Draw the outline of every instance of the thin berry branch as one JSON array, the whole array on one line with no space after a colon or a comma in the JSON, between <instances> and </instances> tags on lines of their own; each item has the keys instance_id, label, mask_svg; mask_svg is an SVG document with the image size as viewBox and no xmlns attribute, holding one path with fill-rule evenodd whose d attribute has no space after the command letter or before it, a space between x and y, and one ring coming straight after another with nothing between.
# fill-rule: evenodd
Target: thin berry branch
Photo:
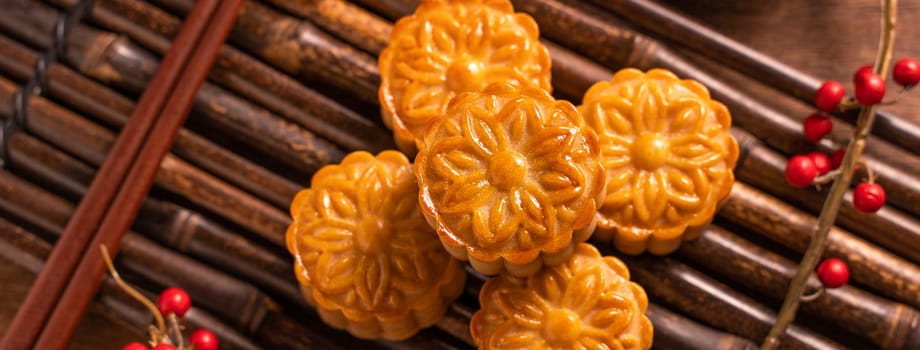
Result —
<instances>
[{"instance_id":1,"label":"thin berry branch","mask_svg":"<svg viewBox=\"0 0 920 350\"><path fill-rule=\"evenodd\" d=\"M834 169L823 175L818 176L814 179L814 183L819 191L822 185L829 183L835 180L839 176L842 171L839 169Z\"/></svg>"},{"instance_id":2,"label":"thin berry branch","mask_svg":"<svg viewBox=\"0 0 920 350\"><path fill-rule=\"evenodd\" d=\"M115 268L107 249L103 244L100 248L102 256L107 268L118 286L126 293L141 303L154 315L158 329L160 334L165 334L166 330L164 320L157 307L141 293L123 281L119 274Z\"/></svg>"},{"instance_id":3,"label":"thin berry branch","mask_svg":"<svg viewBox=\"0 0 920 350\"><path fill-rule=\"evenodd\" d=\"M819 218L818 227L800 264L797 272L788 290L782 307L772 328L761 346L761 350L769 350L776 349L779 344L779 338L794 319L804 291L806 282L818 263L826 247L826 242L831 228L836 219L845 193L848 189L854 175L854 171L864 148L874 120L876 105L861 107L857 128L844 156L839 176L833 185L821 211ZM895 35L895 31L897 0L882 0L882 29L879 47L873 70L877 74L885 76L889 69Z\"/></svg>"},{"instance_id":4,"label":"thin berry branch","mask_svg":"<svg viewBox=\"0 0 920 350\"><path fill-rule=\"evenodd\" d=\"M879 104L883 106L892 105L896 104L901 98L911 92L914 86L904 86L898 93L895 97L888 101L885 101Z\"/></svg>"},{"instance_id":5,"label":"thin berry branch","mask_svg":"<svg viewBox=\"0 0 920 350\"><path fill-rule=\"evenodd\" d=\"M870 183L875 183L877 177L876 176L871 167L866 166L867 176L867 181Z\"/></svg>"},{"instance_id":6,"label":"thin berry branch","mask_svg":"<svg viewBox=\"0 0 920 350\"><path fill-rule=\"evenodd\" d=\"M852 110L861 108L862 107L854 98L850 97L843 101L842 100L838 107L838 110L843 112L844 111Z\"/></svg>"}]
</instances>

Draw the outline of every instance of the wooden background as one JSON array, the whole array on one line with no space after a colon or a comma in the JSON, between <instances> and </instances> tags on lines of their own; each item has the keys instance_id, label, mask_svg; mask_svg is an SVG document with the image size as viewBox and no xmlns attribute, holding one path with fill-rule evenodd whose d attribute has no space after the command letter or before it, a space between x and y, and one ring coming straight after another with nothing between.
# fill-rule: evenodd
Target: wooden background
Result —
<instances>
[{"instance_id":1,"label":"wooden background","mask_svg":"<svg viewBox=\"0 0 920 350\"><path fill-rule=\"evenodd\" d=\"M861 65L869 63L874 59L879 31L879 2L872 0L825 0L743 1L691 0L687 1L666 1L670 5L676 7L723 33L784 62L823 79L834 79L842 82L850 90L852 73ZM144 334L139 330L124 327L105 318L101 312L95 308L84 318L71 349L118 349L127 342L144 340ZM34 278L29 272L6 261L0 261L0 275L3 281L0 285L0 330L5 330ZM895 59L910 55L920 58L920 0L901 0L900 5ZM920 123L920 92L913 92L894 105L883 108L916 123ZM770 90L753 87L765 94L773 94ZM808 113L809 107L802 104L801 113ZM889 85L889 91L897 91L895 86Z\"/></svg>"}]
</instances>

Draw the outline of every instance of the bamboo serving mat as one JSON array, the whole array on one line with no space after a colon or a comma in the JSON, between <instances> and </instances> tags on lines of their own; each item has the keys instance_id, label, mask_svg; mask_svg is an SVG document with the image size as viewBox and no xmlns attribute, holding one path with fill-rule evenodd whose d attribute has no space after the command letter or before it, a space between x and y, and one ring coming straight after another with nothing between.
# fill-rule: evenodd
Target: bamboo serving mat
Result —
<instances>
[{"instance_id":1,"label":"bamboo serving mat","mask_svg":"<svg viewBox=\"0 0 920 350\"><path fill-rule=\"evenodd\" d=\"M170 284L187 289L195 304L186 319L191 328L206 327L216 331L225 349L347 349L472 349L467 327L483 277L470 272L467 289L439 324L404 342L362 341L325 326L300 297L284 242L289 201L319 167L336 162L352 150L378 151L395 147L378 114L376 56L386 44L393 21L415 8L413 0L253 0L243 3L234 28L192 104L191 114L162 162L130 232L125 235L115 264L131 283L152 295ZM801 75L765 74L739 66L743 60L710 53L719 40L691 40L630 8L645 1L513 1L516 10L533 14L553 57L553 83L557 96L576 102L589 85L626 66L669 68L682 77L698 79L733 112L734 134L742 148L735 187L710 228L669 257L621 257L649 295L656 349L754 349L767 333L815 222L825 192L795 189L785 183L782 173L787 156L817 150L830 151L844 144L853 126L841 115L829 140L816 147L801 140L800 122L814 110L805 102L822 79L835 79L848 85L853 71L874 57L879 17L876 1L796 1L733 4L704 0L664 3L690 18L805 73ZM12 264L0 264L6 287L0 289L0 329L5 329L41 266L138 102L194 2L190 0L97 0L89 16L70 31L64 56L47 70L48 89L27 104L28 124L6 136L7 164L0 172L0 254ZM845 204L826 254L845 258L852 271L851 283L806 304L783 340L783 349L904 349L920 347L920 155L920 99L914 94L885 109L865 155L889 194L889 204L876 215L864 215ZM53 43L55 19L74 5L74 0L0 0L0 116L10 119L14 92L33 76L34 60ZM141 341L152 317L105 279L70 347L74 349L117 348L130 341ZM920 53L920 1L902 1L895 58ZM54 312L70 312L66 305Z\"/></svg>"}]
</instances>

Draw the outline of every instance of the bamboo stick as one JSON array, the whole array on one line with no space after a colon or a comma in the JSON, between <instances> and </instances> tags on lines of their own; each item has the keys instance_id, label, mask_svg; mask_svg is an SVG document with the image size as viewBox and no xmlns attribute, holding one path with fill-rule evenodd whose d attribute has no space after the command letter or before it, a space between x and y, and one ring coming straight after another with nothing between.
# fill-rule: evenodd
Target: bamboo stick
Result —
<instances>
[{"instance_id":1,"label":"bamboo stick","mask_svg":"<svg viewBox=\"0 0 920 350\"><path fill-rule=\"evenodd\" d=\"M363 116L320 94L281 72L228 45L223 46L220 53L220 58L211 73L211 79L276 113L309 129L349 150L368 150L375 152L395 147L388 131L371 120L380 121L378 116ZM93 20L112 31L123 33L147 48L161 53L168 49L168 38L174 37L181 23L177 18L145 2L134 0L101 0L92 13ZM52 0L56 4L67 7L72 6L74 0ZM313 77L306 77L305 82L313 81Z\"/></svg>"},{"instance_id":2,"label":"bamboo stick","mask_svg":"<svg viewBox=\"0 0 920 350\"><path fill-rule=\"evenodd\" d=\"M765 146L742 130L733 129L733 134L741 143L746 151L746 156L739 162L736 172L738 178L754 186L768 190L769 192L814 214L819 213L826 191L818 191L795 189L785 183L784 172L786 158ZM894 208L886 207L873 215L867 215L855 209L851 202L852 194L848 193L843 202L837 224L858 233L862 236L875 242L915 262L920 262L920 220ZM778 207L791 207L779 201L775 201ZM812 230L805 230L806 234Z\"/></svg>"},{"instance_id":3,"label":"bamboo stick","mask_svg":"<svg viewBox=\"0 0 920 350\"><path fill-rule=\"evenodd\" d=\"M24 229L0 217L0 255L9 261L24 268L30 272L37 275L40 271L52 249L50 244ZM102 283L96 303L101 311L113 318L126 322L132 327L143 330L152 323L153 317L148 310L135 300L131 299L116 285L111 277L107 276ZM206 328L212 331L219 337L222 347L229 349L254 350L261 349L236 331L222 323L211 315L197 307L192 306L182 320L193 329Z\"/></svg>"},{"instance_id":4,"label":"bamboo stick","mask_svg":"<svg viewBox=\"0 0 920 350\"><path fill-rule=\"evenodd\" d=\"M192 48L201 36L206 20L216 7L214 2L206 1L196 5L177 40L175 45L165 57L162 71L151 83L151 88L143 95L131 121L115 141L115 150L102 166L99 175L94 179L85 199L64 230L64 237L48 259L48 265L38 277L19 311L13 319L5 337L0 342L0 347L8 349L26 349L34 346L42 348L50 326L61 313L51 312L60 299L66 296L70 278L81 269L76 265L87 248L87 243L93 238L97 226L106 222L103 217L118 200L116 192L121 186L122 182L131 177L133 165L153 125L157 125L163 105L168 101L169 92L180 79L179 73L191 58ZM58 328L54 325L50 330L59 339L69 339L76 322L72 327ZM26 129L30 119L24 119Z\"/></svg>"},{"instance_id":5,"label":"bamboo stick","mask_svg":"<svg viewBox=\"0 0 920 350\"><path fill-rule=\"evenodd\" d=\"M920 308L920 267L872 244L860 239L841 229L833 228L829 238L827 255L844 257L850 267L853 279L882 295ZM746 227L763 236L799 252L804 252L817 222L816 218L801 212L791 206L738 182L720 211L719 216L739 225Z\"/></svg>"},{"instance_id":6,"label":"bamboo stick","mask_svg":"<svg viewBox=\"0 0 920 350\"><path fill-rule=\"evenodd\" d=\"M390 37L391 29L389 23L375 15L368 12L355 5L343 0L322 0L300 1L268 0L267 2L288 12L311 21L328 32L333 34L354 46L375 56L384 49ZM362 30L352 30L358 27Z\"/></svg>"},{"instance_id":7,"label":"bamboo stick","mask_svg":"<svg viewBox=\"0 0 920 350\"><path fill-rule=\"evenodd\" d=\"M173 149L176 154L209 172L281 208L286 207L300 186L213 143L193 132L183 128L177 136ZM52 64L49 70L49 95L62 101L88 116L94 116L107 125L119 128L127 121L128 116L135 107L133 102L121 95L72 71L64 65ZM0 34L0 73L15 80L23 81L31 75L37 55L29 49Z\"/></svg>"},{"instance_id":8,"label":"bamboo stick","mask_svg":"<svg viewBox=\"0 0 920 350\"><path fill-rule=\"evenodd\" d=\"M135 227L161 243L234 275L239 276L301 305L304 301L299 290L293 282L294 273L290 259L282 259L270 251L257 245L241 235L231 232L217 223L195 212L164 201L148 198L142 204L141 211L136 220ZM9 150L17 165L16 171L23 174L34 182L46 183L56 191L66 193L69 199L78 199L85 192L88 181L94 175L94 169L23 133L13 133L9 142ZM3 205L21 209L21 216L30 211L39 212L43 207L46 211L61 205L51 205L62 201L31 201L32 197L45 198L38 194L25 192L27 188L10 188L0 192L10 199ZM47 213L40 215L58 218L62 223L71 215L65 212L54 215Z\"/></svg>"},{"instance_id":9,"label":"bamboo stick","mask_svg":"<svg viewBox=\"0 0 920 350\"><path fill-rule=\"evenodd\" d=\"M215 85L206 83L202 87L196 100L194 119L217 127L242 142L259 137L264 139L257 145L262 153L273 157L296 169L310 174L326 163L338 161L345 155L339 147L303 128L287 121ZM152 55L125 39L117 49L96 46L98 41L115 36L109 33L83 28L82 35L71 35L69 40L74 54L83 54L80 59L86 61L94 58L106 61L92 66L103 66L107 69L82 69L90 64L74 64L80 71L97 79L105 79L130 91L141 91L149 79L147 74L137 74L138 67L156 68L159 62ZM7 22L5 30L14 32L47 30L57 12L43 4L35 3L31 0L11 0L0 3L0 9L6 8L11 11L27 10L31 12L28 20L23 23L13 19L0 18L0 22ZM92 50L104 51L104 55L91 56ZM41 45L41 42L29 42L34 45Z\"/></svg>"},{"instance_id":10,"label":"bamboo stick","mask_svg":"<svg viewBox=\"0 0 920 350\"><path fill-rule=\"evenodd\" d=\"M253 197L193 167L173 156L167 156L160 165L161 169L156 178L156 183L160 186L214 212L220 213L226 218L252 231L268 241L280 246L284 245L282 236L290 222L288 215ZM28 107L30 119L29 131L39 137L78 157L82 160L97 166L103 162L114 137L110 132L42 98L32 98ZM0 77L0 101L8 101L14 89L13 85ZM11 107L7 104L0 104L0 115L8 116Z\"/></svg>"},{"instance_id":11,"label":"bamboo stick","mask_svg":"<svg viewBox=\"0 0 920 350\"><path fill-rule=\"evenodd\" d=\"M394 21L413 12L420 1L416 0L412 1L400 0L355 0L359 3L378 12L383 14L392 21Z\"/></svg>"},{"instance_id":12,"label":"bamboo stick","mask_svg":"<svg viewBox=\"0 0 920 350\"><path fill-rule=\"evenodd\" d=\"M920 347L920 312L906 305L890 301L859 289L850 284L840 288L828 289L814 300L802 303L803 310L810 314L870 341L881 349L904 349ZM711 225L696 239L681 245L678 255L731 280L776 300L783 300L787 286L796 273L797 263L771 252L717 226ZM809 290L815 291L822 287L816 276L811 276L807 283Z\"/></svg>"},{"instance_id":13,"label":"bamboo stick","mask_svg":"<svg viewBox=\"0 0 920 350\"><path fill-rule=\"evenodd\" d=\"M319 341L325 336L317 330L299 326L297 322L284 315L278 305L253 287L207 267L197 262L158 246L154 243L133 233L126 235L121 254L116 260L116 264L124 274L137 276L160 287L179 285L190 294L195 304L212 312L225 321L232 322L234 328L256 338L272 348L310 349L313 341ZM285 327L299 336L295 337L279 333L279 327Z\"/></svg>"},{"instance_id":14,"label":"bamboo stick","mask_svg":"<svg viewBox=\"0 0 920 350\"><path fill-rule=\"evenodd\" d=\"M255 1L250 1L245 4L239 15L239 19L229 41L288 73L304 79L318 78L322 84L356 98L363 103L373 106L377 106L377 88L379 84L379 75L375 58L344 43L321 30L310 22L300 21L280 13ZM163 7L174 9L186 15L194 2L190 0L159 0L153 2Z\"/></svg>"},{"instance_id":15,"label":"bamboo stick","mask_svg":"<svg viewBox=\"0 0 920 350\"><path fill-rule=\"evenodd\" d=\"M832 228L828 245L828 255L845 256L853 268L853 277L881 294L920 308L920 269L917 265L863 240L839 228ZM782 201L742 183L736 183L731 193L722 206L718 215L731 221L750 228L779 243L799 252L804 252L817 224L817 219ZM875 222L878 217L872 215L865 215L865 220L882 232L894 235L899 233L885 230L891 229L893 220L890 215L879 215L883 220ZM742 162L752 164L759 159L769 159L771 151L763 148L746 148L751 150ZM769 178L775 171L760 167L740 165L750 170L751 177ZM900 244L910 246L916 244L916 238L908 236ZM743 170L738 174L742 174L749 170Z\"/></svg>"},{"instance_id":16,"label":"bamboo stick","mask_svg":"<svg viewBox=\"0 0 920 350\"><path fill-rule=\"evenodd\" d=\"M196 304L204 307L223 319L232 323L234 327L251 335L284 338L289 337L279 334L274 335L268 334L260 335L257 331L268 315L273 314L273 318L282 317L272 322L295 323L277 314L281 312L277 304L252 286L205 266L194 260L163 248L152 242L134 233L130 233L124 237L121 253L116 261L124 272L137 274L161 287L173 285L182 286L192 297ZM34 205L12 211L8 210L17 206L4 202L2 208L4 212L30 224L50 228L48 232L53 236L59 235L63 226L73 211L73 205L44 191L5 171L0 171L0 179L4 185L0 187L23 191L38 203L42 203L45 207ZM293 343L283 345L298 348L308 348L309 338L318 337L314 333L301 330L299 334L308 334L308 339L294 340ZM32 215L19 216L23 212L28 212Z\"/></svg>"},{"instance_id":17,"label":"bamboo stick","mask_svg":"<svg viewBox=\"0 0 920 350\"><path fill-rule=\"evenodd\" d=\"M668 39L735 70L745 74L754 79L760 80L808 104L812 104L816 90L820 87L822 80L772 58L724 35L666 6L647 0L629 0L607 1L591 0L594 4L613 12L646 30ZM915 124L886 111L878 110L874 127L872 133L914 153L920 148L920 127ZM851 123L855 123L857 113L853 112L836 114Z\"/></svg>"},{"instance_id":18,"label":"bamboo stick","mask_svg":"<svg viewBox=\"0 0 920 350\"><path fill-rule=\"evenodd\" d=\"M317 24L336 36L343 38L346 42L375 56L388 44L393 24L348 2L340 0L323 0L316 2L290 2L278 0L268 0L272 3L302 18ZM595 81L582 81L572 78L582 75L596 74L598 70L593 66L577 64L580 58L570 51L545 40L541 40L550 51L553 62L552 68L553 82L556 94L564 98L574 101L581 100L581 94ZM390 20L412 12L415 6L402 6L395 1L384 5L365 0L365 4L385 12L401 13L397 15L390 15ZM134 1L132 0L111 0L115 1Z\"/></svg>"},{"instance_id":19,"label":"bamboo stick","mask_svg":"<svg viewBox=\"0 0 920 350\"><path fill-rule=\"evenodd\" d=\"M649 303L646 314L653 323L655 330L653 342L654 349L667 350L686 350L691 349L710 350L714 349L733 350L754 350L758 347L750 340L727 333L699 324L654 303Z\"/></svg>"},{"instance_id":20,"label":"bamboo stick","mask_svg":"<svg viewBox=\"0 0 920 350\"><path fill-rule=\"evenodd\" d=\"M717 328L757 341L765 337L776 316L774 312L750 298L690 267L668 257L644 256L618 256L629 266L632 279L644 287L651 301L672 307L683 313ZM845 349L845 347L807 329L792 325L780 341L784 349Z\"/></svg>"}]
</instances>

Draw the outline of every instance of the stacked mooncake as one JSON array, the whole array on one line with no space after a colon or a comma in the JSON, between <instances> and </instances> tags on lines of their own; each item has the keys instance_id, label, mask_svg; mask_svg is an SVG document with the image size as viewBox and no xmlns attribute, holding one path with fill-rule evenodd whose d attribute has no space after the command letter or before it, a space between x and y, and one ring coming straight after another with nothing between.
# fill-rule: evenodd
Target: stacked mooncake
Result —
<instances>
[{"instance_id":1,"label":"stacked mooncake","mask_svg":"<svg viewBox=\"0 0 920 350\"><path fill-rule=\"evenodd\" d=\"M619 259L602 256L595 247L585 242L597 231L594 242L614 246L626 254L667 254L709 221L731 187L738 148L728 131L732 119L724 106L710 98L705 87L660 69L645 73L629 68L589 89L580 108L551 96L549 52L540 44L538 27L529 16L515 12L508 0L425 0L413 14L396 22L389 47L380 54L382 116L403 153L416 158L413 166L403 154L388 150L376 156L359 151L315 174L310 187L297 195L290 210L295 220L286 234L305 296L327 323L363 338L403 339L436 322L460 293L465 280L461 259L490 278L479 293L482 309L472 317L471 334L481 348L568 348L597 345L627 349L649 349L653 327L644 314L648 301L642 288L629 280L629 271Z\"/></svg>"}]
</instances>

